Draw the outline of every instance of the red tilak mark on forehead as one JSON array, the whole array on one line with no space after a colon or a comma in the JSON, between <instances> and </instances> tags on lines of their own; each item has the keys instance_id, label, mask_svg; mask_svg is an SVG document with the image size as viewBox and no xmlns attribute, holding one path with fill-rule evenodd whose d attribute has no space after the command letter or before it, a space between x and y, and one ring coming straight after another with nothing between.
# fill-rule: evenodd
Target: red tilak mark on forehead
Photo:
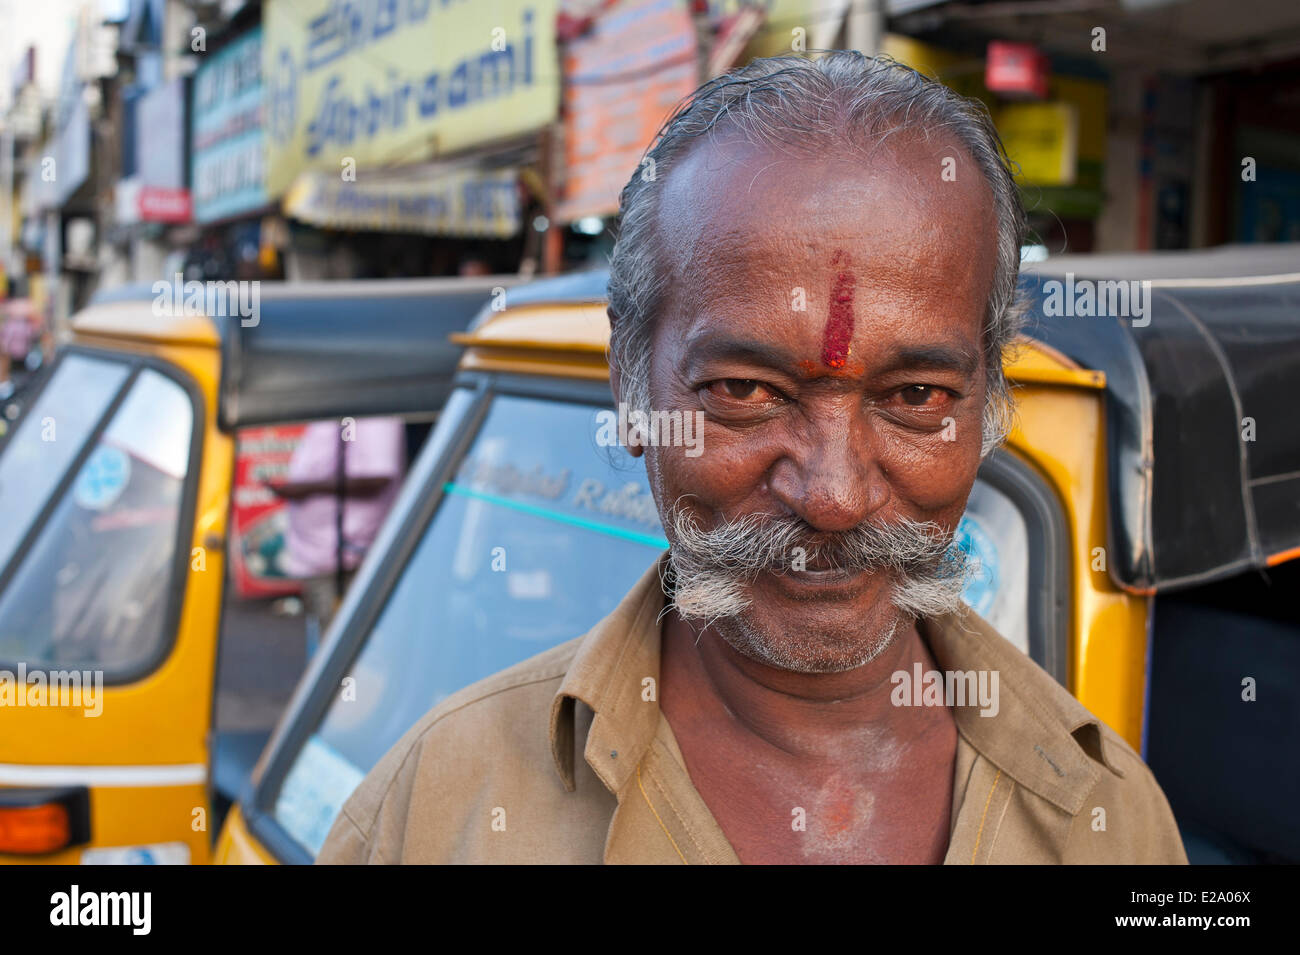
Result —
<instances>
[{"instance_id":1,"label":"red tilak mark on forehead","mask_svg":"<svg viewBox=\"0 0 1300 955\"><path fill-rule=\"evenodd\" d=\"M849 355L854 327L853 303L855 292L856 279L852 271L842 270L837 272L832 285L828 319L823 333L822 360L825 365L834 369L843 368ZM838 249L831 258L831 265L848 264L849 255Z\"/></svg>"},{"instance_id":2,"label":"red tilak mark on forehead","mask_svg":"<svg viewBox=\"0 0 1300 955\"><path fill-rule=\"evenodd\" d=\"M810 360L801 360L796 365L797 369L804 375L811 378L824 377L838 378L851 377L861 377L865 372L865 365L860 361L846 361L840 368L831 368L828 373L825 366Z\"/></svg>"}]
</instances>

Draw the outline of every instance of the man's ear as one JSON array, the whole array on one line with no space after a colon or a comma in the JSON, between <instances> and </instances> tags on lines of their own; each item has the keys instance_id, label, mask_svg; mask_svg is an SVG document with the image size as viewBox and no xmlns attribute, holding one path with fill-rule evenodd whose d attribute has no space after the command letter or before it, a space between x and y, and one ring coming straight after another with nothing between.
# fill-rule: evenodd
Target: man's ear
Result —
<instances>
[{"instance_id":1,"label":"man's ear","mask_svg":"<svg viewBox=\"0 0 1300 955\"><path fill-rule=\"evenodd\" d=\"M609 369L610 386L616 408L621 410L624 406L622 402L622 380L619 368L611 347L607 352L607 361ZM630 435L626 448L627 452L634 457L640 457L644 452L644 447L638 442L630 440ZM611 327L616 320L613 313L609 312Z\"/></svg>"}]
</instances>

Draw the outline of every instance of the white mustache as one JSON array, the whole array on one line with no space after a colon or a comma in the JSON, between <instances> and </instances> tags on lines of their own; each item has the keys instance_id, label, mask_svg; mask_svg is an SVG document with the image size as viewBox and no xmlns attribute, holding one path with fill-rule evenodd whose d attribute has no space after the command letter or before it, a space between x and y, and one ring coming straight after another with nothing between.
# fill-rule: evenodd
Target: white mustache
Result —
<instances>
[{"instance_id":1,"label":"white mustache","mask_svg":"<svg viewBox=\"0 0 1300 955\"><path fill-rule=\"evenodd\" d=\"M897 580L891 599L901 611L914 616L932 616L955 611L973 563L966 551L952 546L953 535L933 521L921 522L905 518L889 522L865 522L848 531L827 534L814 531L802 520L787 516L752 515L704 529L687 510L675 505L670 516L674 539L669 553L675 580L674 606L687 619L713 620L738 614L750 606L750 585L761 572L791 573L794 559L802 555L806 568L821 565L847 573L889 571Z\"/></svg>"}]
</instances>

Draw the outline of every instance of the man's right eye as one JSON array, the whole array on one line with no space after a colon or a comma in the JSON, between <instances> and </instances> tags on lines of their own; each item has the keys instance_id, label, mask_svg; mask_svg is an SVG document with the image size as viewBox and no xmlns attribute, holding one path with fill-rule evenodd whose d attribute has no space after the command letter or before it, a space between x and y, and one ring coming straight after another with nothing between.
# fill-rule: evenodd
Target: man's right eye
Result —
<instances>
[{"instance_id":1,"label":"man's right eye","mask_svg":"<svg viewBox=\"0 0 1300 955\"><path fill-rule=\"evenodd\" d=\"M751 403L769 401L777 396L759 381L750 379L721 379L708 384L707 389L717 396L737 401L743 401Z\"/></svg>"}]
</instances>

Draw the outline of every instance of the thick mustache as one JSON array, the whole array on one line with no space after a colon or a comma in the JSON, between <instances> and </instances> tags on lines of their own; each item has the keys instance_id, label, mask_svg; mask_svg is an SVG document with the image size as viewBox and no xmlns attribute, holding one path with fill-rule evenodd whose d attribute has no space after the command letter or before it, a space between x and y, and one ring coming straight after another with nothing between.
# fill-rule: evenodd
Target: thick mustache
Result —
<instances>
[{"instance_id":1,"label":"thick mustache","mask_svg":"<svg viewBox=\"0 0 1300 955\"><path fill-rule=\"evenodd\" d=\"M800 518L788 516L751 515L735 520L723 521L710 528L701 527L696 517L678 506L672 516L676 556L693 567L748 578L765 571L780 572L789 570L801 560L806 569L828 569L847 572L889 570L901 573L934 572L946 563L960 560L960 555L951 546L953 535L935 522L905 519L888 522L867 521L847 531L830 533L817 531Z\"/></svg>"}]
</instances>

